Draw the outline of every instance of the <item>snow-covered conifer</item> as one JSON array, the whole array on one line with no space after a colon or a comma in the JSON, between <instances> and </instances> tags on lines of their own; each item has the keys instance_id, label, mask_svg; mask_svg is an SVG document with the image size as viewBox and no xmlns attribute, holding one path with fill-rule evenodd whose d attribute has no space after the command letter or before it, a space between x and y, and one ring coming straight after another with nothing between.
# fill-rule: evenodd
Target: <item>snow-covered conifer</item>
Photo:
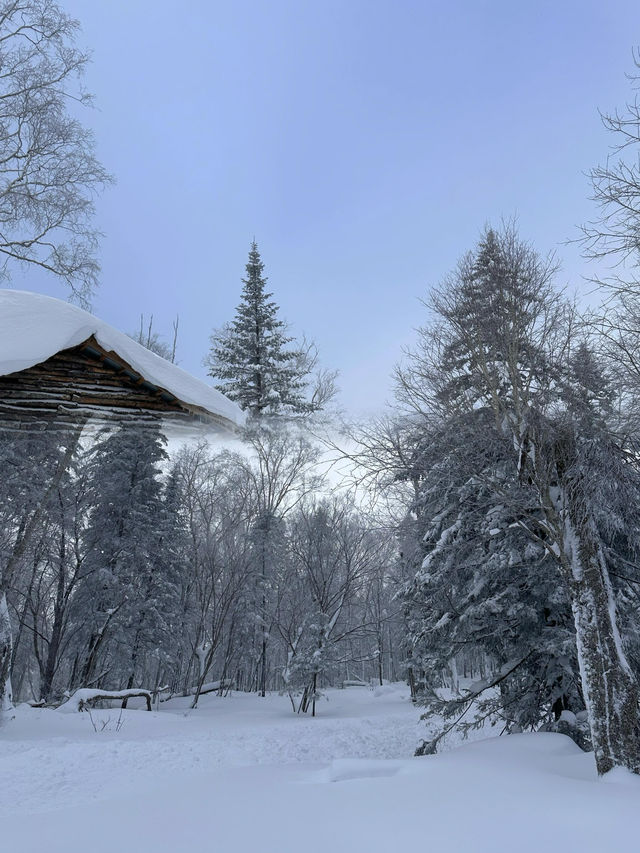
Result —
<instances>
[{"instance_id":1,"label":"snow-covered conifer","mask_svg":"<svg viewBox=\"0 0 640 853\"><path fill-rule=\"evenodd\" d=\"M104 673L109 672L114 687L132 686L145 663L145 656L166 646L166 634L171 616L178 603L176 567L173 563L168 542L172 534L170 519L163 498L163 485L160 479L160 466L166 457L161 433L155 428L135 429L124 426L106 437L92 450L89 471L91 483L92 505L85 536L85 582L77 603L89 632L81 666L77 668L76 681L79 686L103 686L99 666L102 661Z\"/></svg>"},{"instance_id":2,"label":"snow-covered conifer","mask_svg":"<svg viewBox=\"0 0 640 853\"><path fill-rule=\"evenodd\" d=\"M233 321L212 336L210 353L207 362L211 376L218 381L217 388L237 403L254 418L275 414L297 414L311 411L314 407L306 394L311 368L306 352L295 344L293 338L287 334L286 323L278 316L279 308L266 290L267 279L264 275L264 266L255 240L250 249L240 302Z\"/></svg>"},{"instance_id":3,"label":"snow-covered conifer","mask_svg":"<svg viewBox=\"0 0 640 853\"><path fill-rule=\"evenodd\" d=\"M570 308L552 287L553 266L521 241L510 227L499 233L488 229L474 251L468 254L431 300L438 322L424 332L412 366L398 373L401 397L415 411L439 411L445 417L482 410L510 447L511 464L521 486L530 492L534 510L517 522L553 558L572 605L584 701L588 711L598 771L602 774L619 765L640 773L640 719L638 683L627 658L620 634L605 538L599 525L604 497L619 505L634 474L635 463L615 429L605 429L595 416L588 416L589 405L580 404L580 418L563 392L573 334ZM602 482L602 461L609 459L607 482Z\"/></svg>"},{"instance_id":4,"label":"snow-covered conifer","mask_svg":"<svg viewBox=\"0 0 640 853\"><path fill-rule=\"evenodd\" d=\"M536 729L558 718L562 710L582 711L574 633L569 599L552 560L541 543L531 539L524 526L537 509L530 493L519 484L509 447L485 411L475 411L446 421L440 428L429 430L418 461L423 468L412 511L422 535L422 560L413 577L405 585L402 596L409 630L409 660L416 682L417 698L433 714L441 714L464 731L490 718L507 729L522 728ZM471 690L459 695L457 673L469 672L475 683Z\"/></svg>"}]
</instances>

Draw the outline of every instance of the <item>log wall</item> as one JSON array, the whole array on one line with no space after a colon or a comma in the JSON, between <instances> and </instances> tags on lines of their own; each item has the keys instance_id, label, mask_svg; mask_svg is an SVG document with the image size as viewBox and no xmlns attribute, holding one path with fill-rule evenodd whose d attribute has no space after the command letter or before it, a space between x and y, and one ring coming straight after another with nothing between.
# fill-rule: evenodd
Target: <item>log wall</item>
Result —
<instances>
[{"instance_id":1,"label":"log wall","mask_svg":"<svg viewBox=\"0 0 640 853\"><path fill-rule=\"evenodd\" d=\"M141 424L156 423L161 418L188 422L195 418L222 424L223 418L205 417L206 413L197 411L178 400L173 394L148 382L114 353L106 353L92 338L80 346L60 352L43 362L21 371L0 377L0 428L5 430L49 428L54 424L63 427L85 418L95 421L135 421Z\"/></svg>"}]
</instances>

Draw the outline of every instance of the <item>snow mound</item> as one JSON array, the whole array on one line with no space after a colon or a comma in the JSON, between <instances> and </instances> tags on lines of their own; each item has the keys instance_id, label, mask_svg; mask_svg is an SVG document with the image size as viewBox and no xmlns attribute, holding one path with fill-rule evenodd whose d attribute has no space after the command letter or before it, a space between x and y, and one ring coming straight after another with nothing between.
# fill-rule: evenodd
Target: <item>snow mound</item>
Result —
<instances>
[{"instance_id":1,"label":"snow mound","mask_svg":"<svg viewBox=\"0 0 640 853\"><path fill-rule=\"evenodd\" d=\"M80 345L93 336L105 350L114 352L149 382L169 392L183 402L224 418L238 426L244 424L245 416L238 406L218 391L180 368L148 350L124 334L85 311L58 299L30 292L0 289L0 375L6 375L23 370L45 361L58 352Z\"/></svg>"},{"instance_id":2,"label":"snow mound","mask_svg":"<svg viewBox=\"0 0 640 853\"><path fill-rule=\"evenodd\" d=\"M390 777L399 773L404 768L404 763L400 761L368 759L334 759L327 768L321 771L313 780L320 782L341 782L358 781Z\"/></svg>"},{"instance_id":3,"label":"snow mound","mask_svg":"<svg viewBox=\"0 0 640 853\"><path fill-rule=\"evenodd\" d=\"M389 696L398 693L398 689L397 685L384 684L386 685L380 685L373 688L373 696L376 698L384 696ZM400 691L403 695L408 692L405 690Z\"/></svg>"}]
</instances>

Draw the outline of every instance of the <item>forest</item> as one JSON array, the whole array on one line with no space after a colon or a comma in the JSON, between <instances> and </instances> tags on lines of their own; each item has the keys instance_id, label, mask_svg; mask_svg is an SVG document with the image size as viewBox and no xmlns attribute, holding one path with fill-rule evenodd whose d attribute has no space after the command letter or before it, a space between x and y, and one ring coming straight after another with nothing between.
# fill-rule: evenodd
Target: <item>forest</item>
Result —
<instances>
[{"instance_id":1,"label":"forest","mask_svg":"<svg viewBox=\"0 0 640 853\"><path fill-rule=\"evenodd\" d=\"M637 446L637 297L628 285L613 294L606 314L583 315L554 284L554 261L539 255L510 225L487 231L431 297L429 321L420 332L419 345L396 370L397 410L384 420L351 428L349 450L340 451L327 413L334 381L288 335L267 287L262 258L253 242L236 319L213 335L208 363L219 388L248 412L246 427L229 447L190 442L168 457L160 425L110 424L83 441L81 429L5 432L3 443L2 541L10 627L5 696L45 704L60 703L75 690L149 690L157 700L190 694L194 709L203 690L281 691L289 696L294 711L314 713L323 688L346 683L408 679L416 702L448 722L419 752L431 753L453 725L465 731L491 719L508 732L541 729L569 733L583 748L593 747L601 773L616 765L638 768L638 623L637 506L640 489ZM326 472L329 449L346 466L337 480ZM363 490L380 498L371 506L361 497ZM461 690L459 674L474 680Z\"/></svg>"},{"instance_id":2,"label":"forest","mask_svg":"<svg viewBox=\"0 0 640 853\"><path fill-rule=\"evenodd\" d=\"M319 490L318 447L298 429L267 425L248 434L244 451L216 450L203 443L185 447L169 460L159 429L120 427L79 448L62 472L60 436L38 435L3 443L3 470L16 474L3 482L4 553L13 555L33 514L38 513L38 530L22 553L11 581L9 600L13 625L13 689L15 700L61 701L67 691L82 687L109 689L141 687L167 693L193 692L194 707L203 688L210 682L240 690L287 690L303 712L311 705L321 683L399 677L397 611L390 586L394 549L385 531L377 530L346 495L324 495Z\"/></svg>"},{"instance_id":3,"label":"forest","mask_svg":"<svg viewBox=\"0 0 640 853\"><path fill-rule=\"evenodd\" d=\"M640 103L635 100L603 118L615 152L589 175L595 217L579 233L585 257L619 264L615 276L595 274L588 300L561 286L558 258L529 242L511 218L479 226L478 237L440 282L425 280L417 338L393 372L394 400L382 416L351 421L336 407L338 373L323 367L314 342L293 335L271 291L258 243L252 240L235 317L212 331L209 351L202 353L210 383L243 410L246 423L232 436L168 443L162 419L51 422L45 430L13 421L0 424L0 696L5 722L22 702L37 710L114 697L124 707L138 693L156 709L181 697L195 712L204 695L279 694L299 717L321 715L318 702L331 689L405 682L426 726L415 755L435 755L453 731L466 735L491 725L494 734L561 733L592 754L600 777L618 768L640 775L640 285L635 275L640 247ZM0 2L0 86L7 89L0 127L0 249L8 276L13 264L30 265L63 280L74 299L87 307L99 281L98 236L92 223L95 193L113 182L96 158L94 140L68 109L58 82L73 83L89 59L75 44L78 24L50 0ZM141 328L137 341L173 361L181 344L176 321L172 348Z\"/></svg>"}]
</instances>

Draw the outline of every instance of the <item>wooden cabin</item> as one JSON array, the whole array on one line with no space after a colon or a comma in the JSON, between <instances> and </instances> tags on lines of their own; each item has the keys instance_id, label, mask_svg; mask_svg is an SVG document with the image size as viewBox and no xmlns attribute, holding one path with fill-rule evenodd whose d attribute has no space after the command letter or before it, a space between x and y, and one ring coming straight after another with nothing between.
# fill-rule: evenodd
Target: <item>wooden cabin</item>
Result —
<instances>
[{"instance_id":1,"label":"wooden cabin","mask_svg":"<svg viewBox=\"0 0 640 853\"><path fill-rule=\"evenodd\" d=\"M162 421L165 427L188 428L196 424L206 431L233 435L243 423L244 415L237 405L205 383L146 349L127 336L85 311L62 301L34 293L2 289L0 293L0 430L11 430L65 428L83 421L100 426L107 422L135 422L141 426Z\"/></svg>"}]
</instances>

